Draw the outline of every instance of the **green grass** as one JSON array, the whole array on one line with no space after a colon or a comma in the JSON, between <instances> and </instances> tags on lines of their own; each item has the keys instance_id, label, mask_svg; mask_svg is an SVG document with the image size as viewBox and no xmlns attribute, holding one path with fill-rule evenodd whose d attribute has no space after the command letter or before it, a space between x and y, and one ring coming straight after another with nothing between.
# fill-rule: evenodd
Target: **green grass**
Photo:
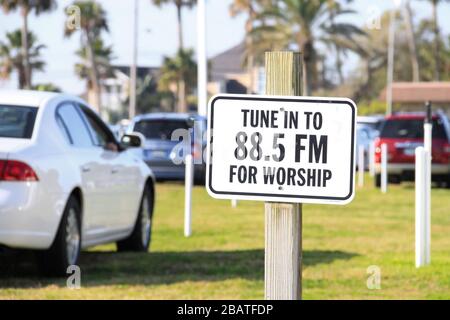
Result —
<instances>
[{"instance_id":1,"label":"green grass","mask_svg":"<svg viewBox=\"0 0 450 320\"><path fill-rule=\"evenodd\" d=\"M155 212L153 240L150 254L117 254L114 245L97 247L81 255L82 286L81 290L67 290L64 279L44 279L35 272L29 259L15 258L11 261L0 261L11 266L0 275L0 299L105 299L262 299L264 289L264 223L263 202L239 202L238 208L232 209L229 201L221 201L210 198L203 188L197 187L194 192L193 236L187 239L183 235L183 186L179 184L158 184L157 189L157 201ZM389 192L384 195L372 187L372 182L367 176L366 187L357 190L356 199L347 206L303 205L303 247L304 251L303 294L304 299L450 299L450 189L432 189L432 265L419 269L414 268L414 185L389 186ZM368 275L365 270L373 264L381 268L381 290L369 290L366 285Z\"/></svg>"}]
</instances>

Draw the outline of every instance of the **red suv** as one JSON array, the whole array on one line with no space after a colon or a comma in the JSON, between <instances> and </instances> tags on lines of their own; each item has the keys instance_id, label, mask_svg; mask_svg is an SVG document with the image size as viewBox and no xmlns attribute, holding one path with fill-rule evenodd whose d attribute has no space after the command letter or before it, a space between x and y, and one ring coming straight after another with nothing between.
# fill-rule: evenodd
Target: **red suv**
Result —
<instances>
[{"instance_id":1,"label":"red suv","mask_svg":"<svg viewBox=\"0 0 450 320\"><path fill-rule=\"evenodd\" d=\"M415 159L415 148L419 146L423 145L424 135L423 125L425 118L425 113L400 113L386 117L381 127L380 133L379 137L375 140L375 183L378 188L381 183L381 146L383 143L387 145L388 155L388 181L392 183L399 183L402 181L414 181ZM441 113L435 113L432 118L433 129L432 134L432 180L450 186L450 128L449 121L445 114Z\"/></svg>"}]
</instances>

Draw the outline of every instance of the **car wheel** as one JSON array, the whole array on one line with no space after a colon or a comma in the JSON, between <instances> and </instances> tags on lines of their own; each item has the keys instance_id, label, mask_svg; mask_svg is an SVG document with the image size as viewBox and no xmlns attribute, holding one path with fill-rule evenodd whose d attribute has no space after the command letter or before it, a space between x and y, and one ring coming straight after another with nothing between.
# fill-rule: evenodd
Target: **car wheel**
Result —
<instances>
[{"instance_id":1,"label":"car wheel","mask_svg":"<svg viewBox=\"0 0 450 320\"><path fill-rule=\"evenodd\" d=\"M388 182L394 184L400 184L401 182L401 176L399 175L389 175L389 177Z\"/></svg>"},{"instance_id":2,"label":"car wheel","mask_svg":"<svg viewBox=\"0 0 450 320\"><path fill-rule=\"evenodd\" d=\"M376 174L375 177L374 182L375 180L375 187L380 188L381 186L381 174Z\"/></svg>"},{"instance_id":3,"label":"car wheel","mask_svg":"<svg viewBox=\"0 0 450 320\"><path fill-rule=\"evenodd\" d=\"M51 276L65 276L67 273L67 268L72 265L77 265L81 249L81 206L75 198L71 197L68 202L64 211L56 237L50 249L43 252L40 252L38 258L41 271L45 274Z\"/></svg>"},{"instance_id":4,"label":"car wheel","mask_svg":"<svg viewBox=\"0 0 450 320\"><path fill-rule=\"evenodd\" d=\"M117 250L120 252L128 251L141 252L147 252L149 248L151 240L152 227L153 209L153 194L152 189L147 187L142 198L139 211L138 217L135 224L132 234L127 238L121 241L117 241Z\"/></svg>"}]
</instances>

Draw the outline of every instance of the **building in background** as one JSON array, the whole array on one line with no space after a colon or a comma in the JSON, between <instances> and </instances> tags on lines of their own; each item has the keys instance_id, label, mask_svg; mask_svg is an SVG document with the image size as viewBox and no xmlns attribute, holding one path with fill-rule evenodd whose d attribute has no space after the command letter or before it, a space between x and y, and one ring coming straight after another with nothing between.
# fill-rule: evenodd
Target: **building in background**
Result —
<instances>
[{"instance_id":1,"label":"building in background","mask_svg":"<svg viewBox=\"0 0 450 320\"><path fill-rule=\"evenodd\" d=\"M253 88L248 89L251 82L249 73L244 63L245 53L245 43L241 41L241 43L213 57L209 60L210 66L208 89L209 94L212 95L219 93L226 93L245 94L249 92L263 94L264 92L264 70L260 67L254 67L252 71L253 75Z\"/></svg>"},{"instance_id":2,"label":"building in background","mask_svg":"<svg viewBox=\"0 0 450 320\"><path fill-rule=\"evenodd\" d=\"M393 110L394 112L403 111L423 111L425 102L430 101L432 104L434 110L441 109L450 117L450 82L395 82L392 86L392 94ZM386 88L380 93L380 99L385 102L386 99Z\"/></svg>"}]
</instances>

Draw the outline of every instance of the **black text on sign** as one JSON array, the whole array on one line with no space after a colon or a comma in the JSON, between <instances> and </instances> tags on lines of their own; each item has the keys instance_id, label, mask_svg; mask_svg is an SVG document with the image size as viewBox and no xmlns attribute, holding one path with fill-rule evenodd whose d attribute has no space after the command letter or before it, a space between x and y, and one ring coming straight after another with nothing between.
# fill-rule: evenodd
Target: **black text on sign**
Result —
<instances>
[{"instance_id":1,"label":"black text on sign","mask_svg":"<svg viewBox=\"0 0 450 320\"><path fill-rule=\"evenodd\" d=\"M354 159L356 106L351 100L339 98L316 98L238 95L220 95L212 98L209 105L208 126L207 181L208 192L214 197L224 199L238 199L314 203L347 203L352 200L354 192Z\"/></svg>"}]
</instances>

